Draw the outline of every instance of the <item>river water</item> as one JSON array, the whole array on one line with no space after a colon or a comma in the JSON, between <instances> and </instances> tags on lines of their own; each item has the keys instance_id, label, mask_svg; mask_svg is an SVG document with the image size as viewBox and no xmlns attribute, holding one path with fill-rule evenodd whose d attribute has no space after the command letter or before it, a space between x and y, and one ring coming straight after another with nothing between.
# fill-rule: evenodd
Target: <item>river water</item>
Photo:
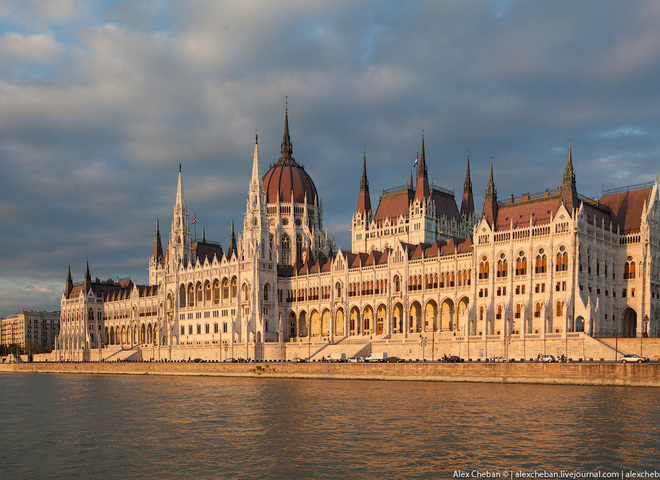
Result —
<instances>
[{"instance_id":1,"label":"river water","mask_svg":"<svg viewBox=\"0 0 660 480\"><path fill-rule=\"evenodd\" d=\"M264 479L313 478L457 478L457 470L474 479L521 472L599 472L660 471L660 389L640 388L412 382L311 380L240 378L85 375L0 374L0 477L5 478L257 478Z\"/></svg>"}]
</instances>

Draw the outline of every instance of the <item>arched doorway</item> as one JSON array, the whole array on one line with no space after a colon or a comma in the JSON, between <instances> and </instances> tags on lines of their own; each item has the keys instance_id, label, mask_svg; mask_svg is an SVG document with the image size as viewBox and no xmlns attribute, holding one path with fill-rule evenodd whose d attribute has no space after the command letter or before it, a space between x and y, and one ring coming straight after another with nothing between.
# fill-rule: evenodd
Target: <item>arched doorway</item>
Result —
<instances>
[{"instance_id":1,"label":"arched doorway","mask_svg":"<svg viewBox=\"0 0 660 480\"><path fill-rule=\"evenodd\" d=\"M584 332L584 318L581 316L580 316L576 318L575 323L575 332Z\"/></svg>"},{"instance_id":2,"label":"arched doorway","mask_svg":"<svg viewBox=\"0 0 660 480\"><path fill-rule=\"evenodd\" d=\"M335 335L343 336L344 334L344 312L342 308L339 308L336 313L335 324Z\"/></svg>"},{"instance_id":3,"label":"arched doorway","mask_svg":"<svg viewBox=\"0 0 660 480\"><path fill-rule=\"evenodd\" d=\"M637 321L637 314L632 308L628 308L623 312L622 323L619 328L620 328L621 337L632 338L636 337Z\"/></svg>"}]
</instances>

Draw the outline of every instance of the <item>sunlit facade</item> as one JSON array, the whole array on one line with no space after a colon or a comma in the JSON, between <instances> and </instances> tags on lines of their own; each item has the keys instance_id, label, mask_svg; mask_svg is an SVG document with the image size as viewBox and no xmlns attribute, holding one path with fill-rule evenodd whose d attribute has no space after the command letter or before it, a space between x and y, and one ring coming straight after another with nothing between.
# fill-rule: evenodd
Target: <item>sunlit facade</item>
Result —
<instances>
[{"instance_id":1,"label":"sunlit facade","mask_svg":"<svg viewBox=\"0 0 660 480\"><path fill-rule=\"evenodd\" d=\"M364 157L356 212L352 216L352 251L341 250L323 229L322 204L312 179L294 159L286 114L280 159L262 177L256 140L242 232L236 237L233 226L228 247L192 238L180 167L167 249L163 251L158 224L149 265L149 286L138 286L129 281L92 281L88 266L84 282L74 285L69 271L61 303L61 331L58 341L59 360L119 360L147 350L151 359L179 360L199 357L219 360L238 355L260 358L318 357L341 349L355 355L369 348L394 350L402 356L428 341L445 342L447 350L458 342L473 342L473 356L484 356L482 343L510 344L582 337L657 337L660 312L660 240L657 181L609 192L595 200L578 195L570 145L560 188L498 202L492 167L481 214L475 213L468 160L460 209L451 191L429 184L423 138L416 181L384 192L376 209L372 211Z\"/></svg>"}]
</instances>

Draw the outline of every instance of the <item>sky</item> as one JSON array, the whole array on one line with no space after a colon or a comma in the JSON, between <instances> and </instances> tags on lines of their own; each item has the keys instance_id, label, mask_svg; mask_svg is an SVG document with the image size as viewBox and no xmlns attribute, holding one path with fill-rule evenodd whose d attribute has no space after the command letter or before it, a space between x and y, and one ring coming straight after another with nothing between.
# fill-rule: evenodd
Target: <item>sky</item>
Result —
<instances>
[{"instance_id":1,"label":"sky","mask_svg":"<svg viewBox=\"0 0 660 480\"><path fill-rule=\"evenodd\" d=\"M258 136L262 175L280 156L286 98L294 157L313 178L323 204L324 224L342 249L350 250L350 221L357 204L364 154L374 208L383 189L407 184L423 135L430 182L455 191L459 207L468 154L476 208L481 210L491 160L499 200L560 186L570 141L579 193L598 198L603 190L654 181L660 159L660 1L446 1L188 1L0 0L0 318L24 310L58 309L69 266L75 283L82 281L87 261L93 278L131 278L135 283L146 284L157 218L165 245L170 228L180 161L189 214L197 216L197 235L227 245L232 219L242 227L256 132Z\"/></svg>"}]
</instances>

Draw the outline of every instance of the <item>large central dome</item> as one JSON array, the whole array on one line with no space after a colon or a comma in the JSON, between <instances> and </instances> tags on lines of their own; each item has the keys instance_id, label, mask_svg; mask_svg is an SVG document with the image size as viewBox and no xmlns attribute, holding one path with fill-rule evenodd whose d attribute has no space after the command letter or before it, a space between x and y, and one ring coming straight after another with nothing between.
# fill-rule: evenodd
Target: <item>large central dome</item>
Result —
<instances>
[{"instance_id":1,"label":"large central dome","mask_svg":"<svg viewBox=\"0 0 660 480\"><path fill-rule=\"evenodd\" d=\"M303 167L296 162L292 156L292 145L289 134L288 121L288 110L285 114L285 128L281 145L281 156L277 162L273 164L263 178L263 183L266 196L266 202L269 204L280 203L290 203L293 194L293 202L314 205L317 199L317 191L314 183Z\"/></svg>"}]
</instances>

